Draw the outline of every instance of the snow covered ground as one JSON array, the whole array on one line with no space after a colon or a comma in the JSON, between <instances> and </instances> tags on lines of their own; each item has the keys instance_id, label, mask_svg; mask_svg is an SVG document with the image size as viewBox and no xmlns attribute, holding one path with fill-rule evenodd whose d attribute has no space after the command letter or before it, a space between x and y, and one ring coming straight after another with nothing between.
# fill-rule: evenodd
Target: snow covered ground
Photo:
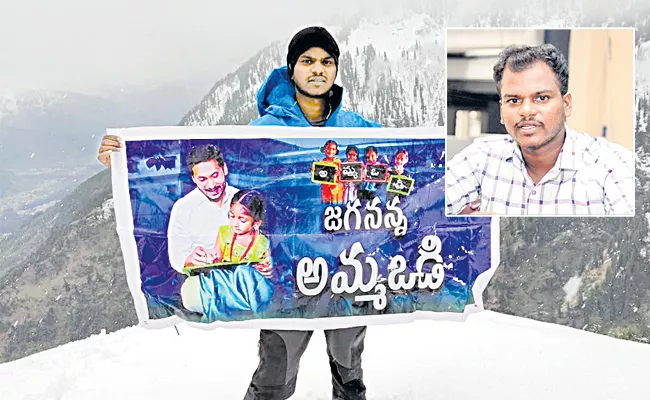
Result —
<instances>
[{"instance_id":1,"label":"snow covered ground","mask_svg":"<svg viewBox=\"0 0 650 400\"><path fill-rule=\"evenodd\" d=\"M364 370L369 399L485 400L586 399L643 399L650 393L650 345L618 340L569 328L486 311L469 317L466 322L421 321L401 325L369 327L364 355ZM242 399L257 362L257 331L228 329L205 331L181 325L179 337L173 328L154 330L132 327L110 334L98 335L12 362L0 365L0 398L4 400L51 399L63 400L146 399ZM297 390L292 399L330 399L329 371L322 332L316 332L302 360Z\"/></svg>"}]
</instances>

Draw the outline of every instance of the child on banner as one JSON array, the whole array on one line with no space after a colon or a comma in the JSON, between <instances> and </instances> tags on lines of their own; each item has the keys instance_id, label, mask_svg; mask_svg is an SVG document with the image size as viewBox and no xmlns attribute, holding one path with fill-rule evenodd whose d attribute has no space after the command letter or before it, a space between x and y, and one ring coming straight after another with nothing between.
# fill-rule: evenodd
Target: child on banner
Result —
<instances>
[{"instance_id":1,"label":"child on banner","mask_svg":"<svg viewBox=\"0 0 650 400\"><path fill-rule=\"evenodd\" d=\"M360 183L356 181L353 181L344 183L344 187L343 202L345 204L354 202L358 196L358 192L360 185ZM357 163L361 164L361 174L358 179L362 180L363 176L363 163L360 162L358 158L359 150L357 146L353 145L349 145L346 149L346 163Z\"/></svg>"},{"instance_id":2,"label":"child on banner","mask_svg":"<svg viewBox=\"0 0 650 400\"><path fill-rule=\"evenodd\" d=\"M321 152L325 154L325 156L321 162L317 162L317 164L326 165L330 165L334 167L332 176L327 177L327 183L321 183L321 199L324 204L341 204L343 201L344 185L340 183L341 171L341 160L337 156L339 152L338 143L333 140L328 140L321 148ZM312 175L314 172L314 165L312 165Z\"/></svg>"},{"instance_id":3,"label":"child on banner","mask_svg":"<svg viewBox=\"0 0 650 400\"><path fill-rule=\"evenodd\" d=\"M264 218L264 200L258 191L245 189L236 193L232 198L229 214L229 225L221 226L212 251L213 262L225 267L247 261L247 264L235 265L233 269L221 268L217 265L208 272L187 278L181 289L182 304L189 310L203 314L209 320L223 319L223 317L233 317L238 314L257 314L264 311L271 301L274 293L273 283L265 277L252 265L263 262L269 249L269 239L259 231ZM228 290L219 290L227 286Z\"/></svg>"}]
</instances>

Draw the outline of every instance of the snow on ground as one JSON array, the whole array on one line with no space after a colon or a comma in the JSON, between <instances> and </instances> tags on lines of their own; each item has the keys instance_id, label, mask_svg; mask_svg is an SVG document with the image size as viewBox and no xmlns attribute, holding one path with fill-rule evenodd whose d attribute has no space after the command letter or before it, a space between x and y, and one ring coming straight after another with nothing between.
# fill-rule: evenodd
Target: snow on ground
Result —
<instances>
[{"instance_id":1,"label":"snow on ground","mask_svg":"<svg viewBox=\"0 0 650 400\"><path fill-rule=\"evenodd\" d=\"M570 302L574 299L579 290L582 283L582 278L579 276L572 276L563 287L565 294L565 301Z\"/></svg>"},{"instance_id":2,"label":"snow on ground","mask_svg":"<svg viewBox=\"0 0 650 400\"><path fill-rule=\"evenodd\" d=\"M611 338L565 327L485 311L469 317L466 322L422 321L401 325L371 326L368 331L364 356L364 370L369 399L483 400L590 399L624 400L647 398L650 388L648 369L650 346ZM228 329L205 331L181 325L179 337L173 328L154 330L132 327L107 335L98 335L15 361L0 365L0 396L3 400L174 399L242 399L257 362L257 331ZM322 332L316 332L302 360L297 390L292 399L331 399L330 375Z\"/></svg>"}]
</instances>

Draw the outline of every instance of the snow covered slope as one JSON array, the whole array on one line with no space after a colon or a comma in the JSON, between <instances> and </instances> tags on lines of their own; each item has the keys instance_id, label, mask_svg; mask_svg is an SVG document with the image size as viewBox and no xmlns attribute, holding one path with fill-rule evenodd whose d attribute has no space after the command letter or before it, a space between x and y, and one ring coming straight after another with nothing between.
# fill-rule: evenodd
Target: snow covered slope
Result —
<instances>
[{"instance_id":1,"label":"snow covered slope","mask_svg":"<svg viewBox=\"0 0 650 400\"><path fill-rule=\"evenodd\" d=\"M558 400L562 399L617 400L645 398L650 391L647 363L650 358L650 346L615 339L569 328L486 311L469 317L465 323L420 321L409 324L369 327L364 355L364 373L369 399L452 400ZM0 365L0 384L3 400L52 399L68 400L149 399L165 400L192 399L242 399L257 362L257 330L220 329L213 331L198 330L182 325L179 337L173 328L154 330L132 327L110 334L98 335L8 363ZM330 375L322 332L316 332L301 362L297 391L292 399L314 399L329 400L331 396Z\"/></svg>"}]
</instances>

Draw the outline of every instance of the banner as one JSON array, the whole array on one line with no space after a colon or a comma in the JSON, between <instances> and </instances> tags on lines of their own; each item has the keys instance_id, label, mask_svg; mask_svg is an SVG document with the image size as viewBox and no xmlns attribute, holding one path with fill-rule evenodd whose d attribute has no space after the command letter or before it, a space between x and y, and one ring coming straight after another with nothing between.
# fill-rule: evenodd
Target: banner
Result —
<instances>
[{"instance_id":1,"label":"banner","mask_svg":"<svg viewBox=\"0 0 650 400\"><path fill-rule=\"evenodd\" d=\"M446 217L444 198L445 134L443 128L310 128L217 126L213 127L162 127L114 129L107 132L124 138L126 150L112 154L112 176L117 228L125 261L127 277L141 325L155 327L169 326L183 320L200 327L232 326L277 329L315 329L404 322L422 318L460 319L483 308L482 294L499 261L498 219Z\"/></svg>"}]
</instances>

